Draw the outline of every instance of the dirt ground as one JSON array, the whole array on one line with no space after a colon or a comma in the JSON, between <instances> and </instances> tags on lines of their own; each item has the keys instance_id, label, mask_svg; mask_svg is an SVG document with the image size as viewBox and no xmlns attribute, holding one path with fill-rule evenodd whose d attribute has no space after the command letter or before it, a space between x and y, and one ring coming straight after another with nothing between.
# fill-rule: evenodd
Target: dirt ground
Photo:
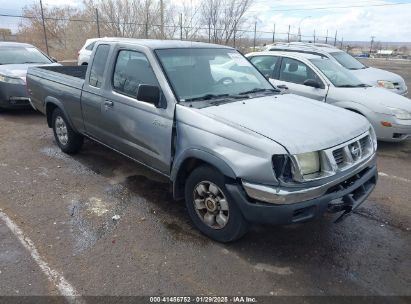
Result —
<instances>
[{"instance_id":1,"label":"dirt ground","mask_svg":"<svg viewBox=\"0 0 411 304\"><path fill-rule=\"evenodd\" d=\"M267 295L392 295L411 296L411 230L411 141L396 144L380 143L378 153L379 181L376 189L371 196L356 212L341 223L333 224L334 216L326 216L321 220L306 224L278 227L256 226L240 241L226 245L213 242L199 233L191 224L183 204L172 200L167 182L162 178L125 158L95 143L87 140L81 153L74 156L67 156L58 149L42 115L32 111L15 111L0 114L0 213L10 218L23 234L22 238L29 239L41 258L53 272L44 272L30 250L19 242L14 230L0 216L0 295L60 295L64 289L58 275L53 281L53 273L63 276L73 289L80 295ZM388 62L386 67L403 75L410 84L411 68L403 69ZM396 303L406 303L410 298L396 299ZM113 215L119 215L119 220L113 221Z\"/></svg>"}]
</instances>

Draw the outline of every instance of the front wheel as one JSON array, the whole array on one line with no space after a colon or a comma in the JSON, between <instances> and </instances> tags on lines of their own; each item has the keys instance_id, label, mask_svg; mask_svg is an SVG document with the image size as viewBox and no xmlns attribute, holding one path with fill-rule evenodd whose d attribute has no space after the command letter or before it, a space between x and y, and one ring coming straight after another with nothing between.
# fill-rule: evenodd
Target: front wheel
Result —
<instances>
[{"instance_id":1,"label":"front wheel","mask_svg":"<svg viewBox=\"0 0 411 304\"><path fill-rule=\"evenodd\" d=\"M248 224L244 218L240 210L232 200L225 186L225 178L221 173L209 166L202 166L195 169L189 176L186 182L185 191L185 195L186 205L190 216L194 224L202 233L215 240L221 242L229 242L234 241L242 237L248 231Z\"/></svg>"},{"instance_id":2,"label":"front wheel","mask_svg":"<svg viewBox=\"0 0 411 304\"><path fill-rule=\"evenodd\" d=\"M56 108L53 113L52 117L52 121L53 131L55 138L56 142L63 152L70 154L77 153L81 149L83 142L83 136L75 132L71 127L67 121L66 117L60 109Z\"/></svg>"}]
</instances>

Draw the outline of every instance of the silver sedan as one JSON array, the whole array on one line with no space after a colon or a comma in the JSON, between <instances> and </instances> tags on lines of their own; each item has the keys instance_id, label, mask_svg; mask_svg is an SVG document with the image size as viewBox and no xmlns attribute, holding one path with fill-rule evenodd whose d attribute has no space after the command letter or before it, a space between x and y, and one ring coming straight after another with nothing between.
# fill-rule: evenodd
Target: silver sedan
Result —
<instances>
[{"instance_id":1,"label":"silver sedan","mask_svg":"<svg viewBox=\"0 0 411 304\"><path fill-rule=\"evenodd\" d=\"M270 81L273 85L287 93L292 93L314 99L347 109L365 116L372 124L379 140L386 141L402 141L411 136L411 100L407 98L384 89L370 86L364 83L348 70L337 64L332 60L321 56L301 53L281 52L265 52L251 53L246 55L251 61Z\"/></svg>"}]
</instances>

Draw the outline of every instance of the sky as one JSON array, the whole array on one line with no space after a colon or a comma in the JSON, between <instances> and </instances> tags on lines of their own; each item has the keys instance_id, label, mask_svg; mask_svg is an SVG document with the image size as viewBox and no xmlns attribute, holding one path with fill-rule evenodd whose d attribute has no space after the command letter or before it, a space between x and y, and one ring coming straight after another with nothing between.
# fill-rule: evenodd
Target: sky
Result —
<instances>
[{"instance_id":1,"label":"sky","mask_svg":"<svg viewBox=\"0 0 411 304\"><path fill-rule=\"evenodd\" d=\"M257 22L257 30L271 32L275 24L277 33L286 33L290 24L292 33L297 33L299 25L303 36L312 36L315 29L317 36L325 36L328 30L329 36L333 36L338 30L338 38L347 41L369 41L371 36L376 36L375 41L392 42L411 42L411 0L348 0L342 1L324 0L252 0L252 4L247 14L248 19ZM16 1L0 0L0 14L20 14L23 6L31 4L35 0L20 0ZM45 5L69 5L81 7L82 0L42 0ZM0 16L0 27L16 28L17 19ZM164 0L177 5L182 0Z\"/></svg>"}]
</instances>

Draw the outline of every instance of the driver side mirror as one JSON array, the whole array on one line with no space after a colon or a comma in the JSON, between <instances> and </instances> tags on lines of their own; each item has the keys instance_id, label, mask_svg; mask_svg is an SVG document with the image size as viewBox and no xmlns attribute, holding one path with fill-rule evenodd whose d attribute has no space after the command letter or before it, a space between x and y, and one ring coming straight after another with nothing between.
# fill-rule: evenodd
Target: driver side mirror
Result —
<instances>
[{"instance_id":1,"label":"driver side mirror","mask_svg":"<svg viewBox=\"0 0 411 304\"><path fill-rule=\"evenodd\" d=\"M312 87L315 88L321 88L321 84L316 80L312 79L309 79L305 80L303 84L306 86Z\"/></svg>"},{"instance_id":2,"label":"driver side mirror","mask_svg":"<svg viewBox=\"0 0 411 304\"><path fill-rule=\"evenodd\" d=\"M161 102L161 97L160 88L157 86L142 84L140 84L138 88L137 96L137 100L153 104L156 108L160 108L162 107Z\"/></svg>"}]
</instances>

